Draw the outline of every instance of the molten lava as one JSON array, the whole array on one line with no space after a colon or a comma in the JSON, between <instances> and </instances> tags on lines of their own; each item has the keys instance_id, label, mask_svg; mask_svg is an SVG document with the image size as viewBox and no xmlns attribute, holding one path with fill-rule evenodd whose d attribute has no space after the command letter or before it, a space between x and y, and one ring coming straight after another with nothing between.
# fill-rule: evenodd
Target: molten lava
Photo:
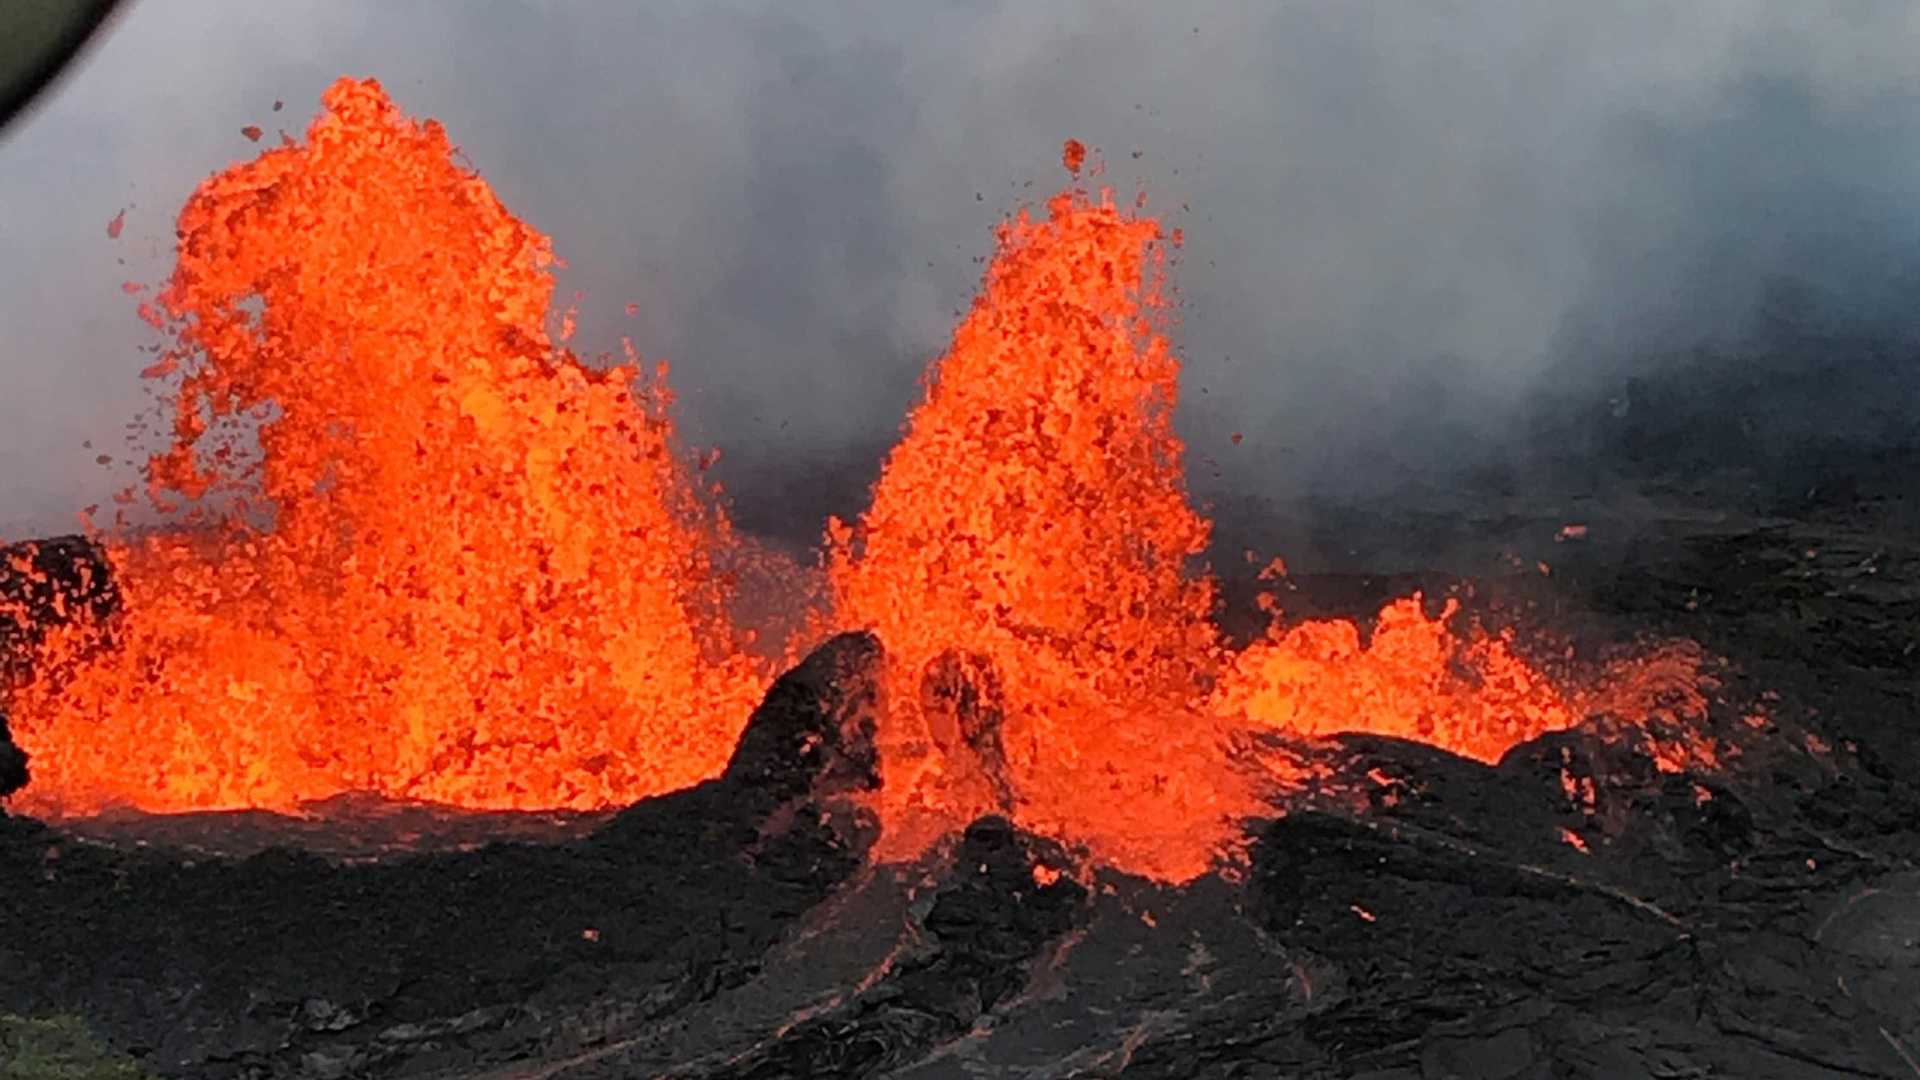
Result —
<instances>
[{"instance_id":1,"label":"molten lava","mask_svg":"<svg viewBox=\"0 0 1920 1080\"><path fill-rule=\"evenodd\" d=\"M1447 625L1459 608L1451 599L1438 619L1427 616L1419 594L1389 603L1378 615L1370 638L1363 643L1357 625L1347 620L1308 621L1288 628L1277 622L1266 637L1235 657L1216 697L1216 707L1275 729L1308 737L1360 730L1430 743L1491 764L1513 746L1545 732L1569 727L1580 718L1544 676L1514 654L1510 635L1495 636L1476 630L1459 637Z\"/></svg>"},{"instance_id":2,"label":"molten lava","mask_svg":"<svg viewBox=\"0 0 1920 1080\"><path fill-rule=\"evenodd\" d=\"M355 789L476 807L607 807L692 783L718 772L769 675L733 622L727 563L741 551L724 515L676 452L663 370L587 367L549 337L552 250L463 168L439 125L405 118L373 82L342 80L301 143L271 150L206 182L181 213L178 269L158 302L178 343L152 370L174 393L173 441L148 468L153 499L193 508L185 525L114 540L110 555L125 605L104 645L95 626L51 633L35 678L10 701L17 736L34 756L35 779L17 803L45 814L79 814L122 803L153 810L294 805ZM1217 629L1215 583L1199 563L1210 525L1188 500L1175 415L1179 364L1167 337L1162 277L1170 240L1154 220L1075 188L1004 223L982 293L936 364L860 520L829 525L830 608L811 627L873 627L887 648L882 854L906 854L980 812L999 812L1129 870L1177 880L1202 872L1284 776L1228 750L1249 729L1301 739L1358 730L1422 740L1489 762L1519 742L1580 721L1593 704L1522 661L1511 639L1428 614L1417 596L1388 605L1368 632L1345 620L1285 624L1236 652ZM1062 162L1078 175L1087 151L1070 141Z\"/></svg>"},{"instance_id":3,"label":"molten lava","mask_svg":"<svg viewBox=\"0 0 1920 1080\"><path fill-rule=\"evenodd\" d=\"M1018 817L1041 830L1082 834L1095 821L1098 854L1158 872L1196 873L1231 813L1253 810L1252 794L1218 749L1226 731L1204 707L1204 686L1219 648L1212 583L1188 567L1207 545L1209 526L1186 500L1180 441L1172 429L1179 366L1160 327L1160 265L1165 249L1157 223L1071 192L1053 199L1043 220L1023 214L1004 224L983 293L928 377L929 389L885 465L868 512L854 529L834 524L830 559L836 614L850 624L873 626L890 651L894 720L882 753L893 814L931 811L936 822L993 808L946 748L955 742L918 702L926 667L951 649L978 657L998 676L998 727ZM918 837L897 829L893 835L910 846Z\"/></svg>"},{"instance_id":4,"label":"molten lava","mask_svg":"<svg viewBox=\"0 0 1920 1080\"><path fill-rule=\"evenodd\" d=\"M1007 811L1030 828L1072 838L1105 862L1175 880L1202 873L1236 831L1235 819L1267 810L1260 791L1295 774L1253 776L1227 749L1233 735L1255 728L1301 738L1365 731L1423 741L1490 763L1522 741L1575 724L1587 714L1515 652L1512 635L1452 629L1457 603L1430 617L1417 595L1385 606L1368 636L1346 619L1285 624L1278 609L1268 637L1234 653L1216 628L1214 583L1195 564L1210 530L1185 493L1182 443L1172 428L1179 366L1164 331L1163 265L1168 243L1155 222L1072 190L1050 201L1044 220L1023 213L1004 225L983 292L928 377L926 393L885 465L870 508L855 527L833 522L828 541L836 615L848 626L873 626L889 647L891 725L884 733L886 851L903 854L978 812ZM964 729L990 712L990 740ZM1068 143L1066 164L1077 171L1085 154Z\"/></svg>"},{"instance_id":5,"label":"molten lava","mask_svg":"<svg viewBox=\"0 0 1920 1080\"><path fill-rule=\"evenodd\" d=\"M126 605L115 649L101 652L64 681L44 678L17 694L12 711L36 772L24 808L75 813L121 802L152 810L249 806L286 807L353 788L480 807L597 807L677 788L717 772L767 678L734 642L712 557L728 540L726 520L707 508L674 456L664 385L626 366L594 371L555 347L544 329L552 287L550 243L507 212L481 178L457 166L442 128L406 119L373 82L342 81L330 89L303 145L278 148L206 181L180 215L178 269L160 299L180 338L159 373L178 371L173 445L150 464L152 495L198 500L200 524L116 544L111 556ZM80 649L84 632L56 639Z\"/></svg>"}]
</instances>

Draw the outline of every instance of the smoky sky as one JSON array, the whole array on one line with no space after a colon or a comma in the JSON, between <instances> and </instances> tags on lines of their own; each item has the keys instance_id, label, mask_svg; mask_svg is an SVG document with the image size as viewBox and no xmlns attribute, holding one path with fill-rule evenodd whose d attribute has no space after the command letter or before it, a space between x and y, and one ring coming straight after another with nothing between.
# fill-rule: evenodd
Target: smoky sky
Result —
<instances>
[{"instance_id":1,"label":"smoky sky","mask_svg":"<svg viewBox=\"0 0 1920 1080\"><path fill-rule=\"evenodd\" d=\"M1607 395L1612 382L1670 349L1741 336L1785 280L1829 319L1905 336L1920 214L1920 8L1902 0L1826 5L1724 0L1596 5L1515 0L1445 3L770 3L172 3L134 2L43 106L0 138L0 533L53 530L130 479L121 427L146 405L138 373L151 340L120 285L166 274L174 213L201 178L258 150L239 129L302 132L325 85L340 74L377 77L409 113L438 118L511 208L551 236L567 263L557 301L583 291L578 346L612 351L627 333L645 356L670 361L686 439L720 448L742 520L776 530L812 531L827 512L850 513L979 280L997 219L1065 183L1059 145L1070 136L1097 147L1121 199L1138 191L1186 240L1174 271L1185 374L1181 419L1198 491L1275 496L1340 486L1382 486L1494 445L1544 387ZM126 207L125 231L110 241L105 224Z\"/></svg>"}]
</instances>

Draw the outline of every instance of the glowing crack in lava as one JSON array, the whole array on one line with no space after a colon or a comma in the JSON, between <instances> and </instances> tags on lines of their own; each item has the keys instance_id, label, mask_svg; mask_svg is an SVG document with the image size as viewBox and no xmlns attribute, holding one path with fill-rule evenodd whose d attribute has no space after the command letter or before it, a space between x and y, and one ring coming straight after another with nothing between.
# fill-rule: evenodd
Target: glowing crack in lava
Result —
<instances>
[{"instance_id":1,"label":"glowing crack in lava","mask_svg":"<svg viewBox=\"0 0 1920 1080\"><path fill-rule=\"evenodd\" d=\"M178 329L178 345L152 373L178 373L173 445L148 470L156 499L177 492L220 510L193 527L116 544L110 554L126 604L117 647L21 691L11 711L36 773L22 808L73 814L120 802L151 810L290 805L353 788L477 807L598 807L688 785L718 771L766 680L733 639L712 558L729 536L673 457L664 383L625 366L596 371L556 348L544 329L551 287L549 241L511 215L478 176L456 166L443 129L403 117L374 82L339 81L303 143L274 150L205 181L180 214L178 268L159 301ZM270 507L270 524L248 523L249 496Z\"/></svg>"},{"instance_id":2,"label":"glowing crack in lava","mask_svg":"<svg viewBox=\"0 0 1920 1080\"><path fill-rule=\"evenodd\" d=\"M607 807L689 784L718 772L769 676L732 620L726 565L741 549L717 503L676 455L663 371L587 367L548 338L550 246L459 166L439 125L408 120L372 82L340 81L305 139L211 178L181 213L179 267L159 301L179 342L152 372L175 387L174 444L150 463L150 495L199 507L198 523L115 541L110 553L126 605L103 649L91 627L53 633L36 677L10 704L37 774L16 805L59 816L125 803L152 810L297 804L355 788L474 807ZM1153 219L1076 188L1003 223L982 292L936 364L860 520L829 525L825 557L831 605L810 626L875 628L887 649L880 857L908 854L981 812L1001 812L1127 870L1175 880L1202 873L1286 775L1230 746L1251 729L1298 738L1367 730L1427 741L1488 762L1518 743L1608 709L1629 719L1662 701L1698 713L1697 672L1684 663L1647 666L1604 696L1568 692L1522 660L1513 643L1407 599L1386 606L1368 633L1343 619L1286 624L1236 651L1217 628L1215 582L1199 563L1211 526L1187 498L1181 442L1173 430L1180 364L1168 340L1163 266L1173 243ZM1660 758L1674 769L1705 755L1704 743ZM1062 160L1077 176L1086 150L1070 142Z\"/></svg>"}]
</instances>

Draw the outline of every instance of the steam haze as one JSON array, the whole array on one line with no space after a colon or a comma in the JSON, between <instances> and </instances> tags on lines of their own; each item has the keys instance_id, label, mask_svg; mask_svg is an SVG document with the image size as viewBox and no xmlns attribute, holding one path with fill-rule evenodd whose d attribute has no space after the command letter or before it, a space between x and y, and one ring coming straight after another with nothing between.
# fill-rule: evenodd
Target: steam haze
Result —
<instances>
[{"instance_id":1,"label":"steam haze","mask_svg":"<svg viewBox=\"0 0 1920 1080\"><path fill-rule=\"evenodd\" d=\"M980 277L997 219L1063 184L1059 145L1071 135L1100 150L1120 198L1144 188L1151 208L1187 235L1174 279L1184 303L1176 339L1187 362L1182 419L1199 492L1283 498L1328 487L1370 491L1502 452L1544 391L1607 399L1620 379L1673 350L1748 338L1783 280L1818 318L1895 342L1909 340L1920 222L1920 8L1908 2L1465 3L1121 4L1104 3L258 4L135 2L39 109L0 137L0 455L0 530L10 535L70 529L75 511L130 481L121 426L147 405L137 373L153 340L119 286L167 273L173 216L199 179L260 149L239 134L248 123L300 134L335 76L375 76L410 114L438 118L511 209L551 236L567 262L557 306L584 290L578 347L612 351L627 332L646 356L671 360L687 440L719 447L745 523L778 533L812 535L827 512L850 513ZM104 226L130 206L118 241Z\"/></svg>"}]
</instances>

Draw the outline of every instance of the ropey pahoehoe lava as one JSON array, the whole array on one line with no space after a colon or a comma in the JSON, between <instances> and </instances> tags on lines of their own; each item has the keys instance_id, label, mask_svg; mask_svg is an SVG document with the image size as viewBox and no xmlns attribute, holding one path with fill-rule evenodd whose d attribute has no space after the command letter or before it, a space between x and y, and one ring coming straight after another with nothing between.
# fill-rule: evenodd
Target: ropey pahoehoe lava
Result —
<instances>
[{"instance_id":1,"label":"ropey pahoehoe lava","mask_svg":"<svg viewBox=\"0 0 1920 1080\"><path fill-rule=\"evenodd\" d=\"M1176 881L1203 872L1288 769L1228 749L1247 731L1310 738L1357 729L1422 740L1480 760L1586 717L1599 692L1530 664L1514 635L1405 597L1365 627L1343 620L1290 621L1276 602L1265 638L1236 646L1218 628L1219 588L1201 563L1211 528L1188 494L1174 421L1180 365L1170 338L1165 264L1181 240L1144 211L1080 180L1087 150L1068 143L1069 188L1004 222L981 292L928 376L861 518L828 524L822 559L830 585L791 641L759 641L739 616L737 567L759 556L731 529L722 497L675 438L665 364L582 362L551 329L554 249L462 164L439 124L408 118L373 80L337 81L305 135L207 179L180 213L177 268L148 308L170 347L148 371L173 406L171 443L152 455L144 494L172 524L102 532L122 601L107 648L86 618L50 632L8 711L35 773L12 807L57 818L124 804L151 811L295 805L352 790L483 808L609 808L716 775L778 665L836 629L873 628L887 648L880 850L901 853L984 812L1002 813L1125 869ZM1698 739L1661 756L1711 754Z\"/></svg>"}]
</instances>

